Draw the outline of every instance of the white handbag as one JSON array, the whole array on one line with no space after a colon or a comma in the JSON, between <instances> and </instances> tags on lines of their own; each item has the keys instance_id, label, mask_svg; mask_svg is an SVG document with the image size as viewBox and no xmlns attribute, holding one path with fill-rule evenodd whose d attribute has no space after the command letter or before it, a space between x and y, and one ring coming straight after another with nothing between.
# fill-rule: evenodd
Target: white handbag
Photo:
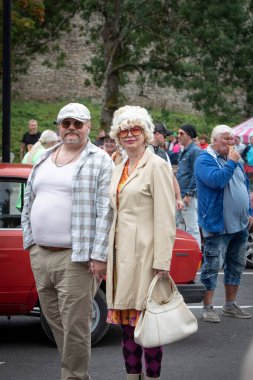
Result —
<instances>
[{"instance_id":1,"label":"white handbag","mask_svg":"<svg viewBox=\"0 0 253 380\"><path fill-rule=\"evenodd\" d=\"M155 276L150 285L147 296L146 309L141 313L134 332L134 339L137 344L147 348L152 347L156 347L175 342L179 340L183 339L196 332L198 328L197 320L185 303L172 278L168 279L171 285L171 292L167 301L160 304L156 303L152 298L152 293L159 277ZM162 281L166 280L158 280Z\"/></svg>"}]
</instances>

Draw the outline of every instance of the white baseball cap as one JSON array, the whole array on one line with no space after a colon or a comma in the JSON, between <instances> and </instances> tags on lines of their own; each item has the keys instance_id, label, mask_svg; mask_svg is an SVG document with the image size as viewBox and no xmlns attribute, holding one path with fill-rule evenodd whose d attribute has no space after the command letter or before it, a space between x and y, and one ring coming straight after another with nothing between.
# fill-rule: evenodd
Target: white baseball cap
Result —
<instances>
[{"instance_id":1,"label":"white baseball cap","mask_svg":"<svg viewBox=\"0 0 253 380\"><path fill-rule=\"evenodd\" d=\"M80 121L90 120L91 118L90 113L87 107L86 108L83 104L77 103L69 103L60 110L57 117L56 121L57 123L61 123L63 119L69 118L73 118Z\"/></svg>"},{"instance_id":2,"label":"white baseball cap","mask_svg":"<svg viewBox=\"0 0 253 380\"><path fill-rule=\"evenodd\" d=\"M50 130L44 130L41 134L39 140L41 143L42 144L53 142L55 142L59 141L59 137L54 131Z\"/></svg>"}]
</instances>

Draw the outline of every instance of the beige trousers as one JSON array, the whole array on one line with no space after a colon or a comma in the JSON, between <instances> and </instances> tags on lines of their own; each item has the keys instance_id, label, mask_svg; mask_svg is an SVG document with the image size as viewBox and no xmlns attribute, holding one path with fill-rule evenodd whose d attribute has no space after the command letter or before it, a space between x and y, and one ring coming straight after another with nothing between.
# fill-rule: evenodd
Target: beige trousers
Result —
<instances>
[{"instance_id":1,"label":"beige trousers","mask_svg":"<svg viewBox=\"0 0 253 380\"><path fill-rule=\"evenodd\" d=\"M91 350L91 335L92 305L93 298L97 289L97 282L93 275L88 272L88 263L71 262L71 249L54 252L36 245L31 247L30 254L31 264L35 279L41 306L47 320L53 332L61 358L62 369L61 376L61 380L89 380L89 365Z\"/></svg>"}]
</instances>

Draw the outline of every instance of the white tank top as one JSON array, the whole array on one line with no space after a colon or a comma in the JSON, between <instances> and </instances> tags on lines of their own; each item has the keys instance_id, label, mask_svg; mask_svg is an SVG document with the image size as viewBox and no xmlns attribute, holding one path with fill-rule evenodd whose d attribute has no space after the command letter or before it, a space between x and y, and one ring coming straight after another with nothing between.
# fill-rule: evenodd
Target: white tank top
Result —
<instances>
[{"instance_id":1,"label":"white tank top","mask_svg":"<svg viewBox=\"0 0 253 380\"><path fill-rule=\"evenodd\" d=\"M51 155L39 166L33 185L33 191L35 195L35 199L31 211L31 223L33 240L39 245L71 248L71 221L72 199L72 179L75 167L78 161L79 160L61 167L58 167L52 162Z\"/></svg>"}]
</instances>

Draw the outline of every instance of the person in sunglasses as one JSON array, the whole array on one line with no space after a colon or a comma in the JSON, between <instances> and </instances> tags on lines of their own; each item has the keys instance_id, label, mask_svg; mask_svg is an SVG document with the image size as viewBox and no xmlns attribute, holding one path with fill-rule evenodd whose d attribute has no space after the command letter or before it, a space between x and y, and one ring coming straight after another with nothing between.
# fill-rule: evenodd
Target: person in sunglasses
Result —
<instances>
[{"instance_id":1,"label":"person in sunglasses","mask_svg":"<svg viewBox=\"0 0 253 380\"><path fill-rule=\"evenodd\" d=\"M197 209L197 195L196 182L194 172L194 164L201 151L200 147L195 144L194 139L198 136L194 126L186 124L179 127L178 136L179 144L184 148L179 155L178 164L178 169L176 175L177 180L179 184L184 205L184 208L176 211L176 221L177 227L184 229L197 240L200 248L201 248L201 240L198 222Z\"/></svg>"},{"instance_id":2,"label":"person in sunglasses","mask_svg":"<svg viewBox=\"0 0 253 380\"><path fill-rule=\"evenodd\" d=\"M30 259L43 312L53 332L57 346L61 356L61 380L78 379L89 380L89 366L91 338L92 304L99 281L106 272L106 264L108 252L108 237L112 219L112 214L109 202L109 185L114 164L109 155L101 149L90 142L89 135L91 124L89 110L83 105L79 103L70 103L62 108L56 117L62 142L44 153L35 165L28 180L25 195L24 206L22 214L22 225L24 241L24 248L30 250Z\"/></svg>"},{"instance_id":3,"label":"person in sunglasses","mask_svg":"<svg viewBox=\"0 0 253 380\"><path fill-rule=\"evenodd\" d=\"M136 344L134 340L134 329L141 311L145 308L145 304L148 288L155 274L158 274L159 278L167 278L169 274L172 252L175 236L175 197L172 172L167 162L153 153L147 146L153 139L154 125L150 116L146 109L136 106L125 106L115 111L111 128L110 135L126 153L126 157L120 164L115 167L110 187L110 200L114 213L114 217L109 239L109 251L107 271L106 291L108 307L108 323L121 325L123 333L123 353L127 375L127 379L137 380L142 378L142 357L144 353L147 379L160 378L162 355L162 347L144 348Z\"/></svg>"},{"instance_id":4,"label":"person in sunglasses","mask_svg":"<svg viewBox=\"0 0 253 380\"><path fill-rule=\"evenodd\" d=\"M166 137L171 135L173 133L166 129L166 128L164 124L158 122L158 123L153 124L155 125L154 134L154 138L149 147L154 153L166 161L171 169L172 170L171 162L169 157L168 155L162 147L166 144L165 143ZM176 205L176 209L179 210L183 209L184 205L183 201L182 200L180 188L177 180L173 172L173 188L174 186Z\"/></svg>"}]
</instances>

